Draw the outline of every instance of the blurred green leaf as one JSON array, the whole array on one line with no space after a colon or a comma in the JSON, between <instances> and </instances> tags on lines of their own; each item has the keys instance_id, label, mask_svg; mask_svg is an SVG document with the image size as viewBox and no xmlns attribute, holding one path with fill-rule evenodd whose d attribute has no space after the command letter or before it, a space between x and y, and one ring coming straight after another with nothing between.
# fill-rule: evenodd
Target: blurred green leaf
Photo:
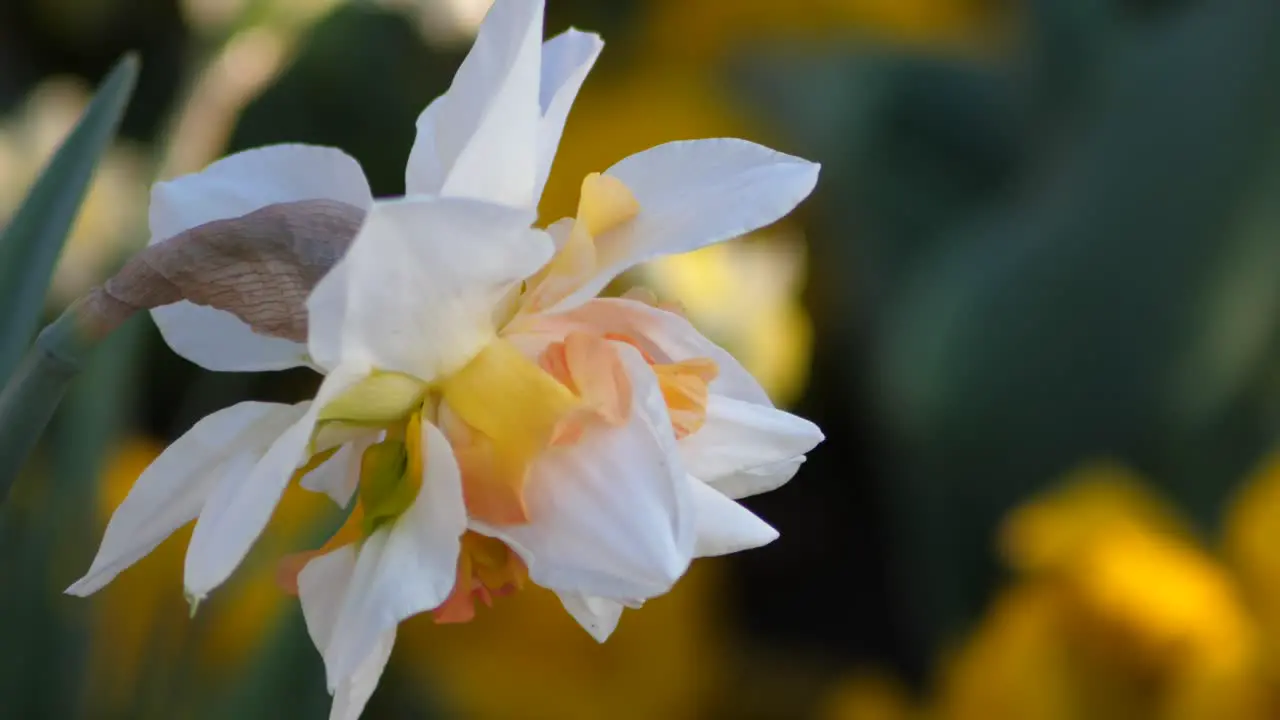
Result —
<instances>
[{"instance_id":1,"label":"blurred green leaf","mask_svg":"<svg viewBox=\"0 0 1280 720\"><path fill-rule=\"evenodd\" d=\"M1075 116L1087 106L1080 102L1098 82L1100 73L1109 72L1115 68L1113 55L1121 49L1128 30L1123 11L1124 0L1030 0L1024 4L1026 34L1019 55L1024 86L1037 123L1052 126L1081 119Z\"/></svg>"},{"instance_id":2,"label":"blurred green leaf","mask_svg":"<svg viewBox=\"0 0 1280 720\"><path fill-rule=\"evenodd\" d=\"M735 86L784 134L783 149L820 161L823 167L815 204L826 225L840 230L810 236L815 256L813 281L820 296L831 289L830 305L820 304L814 311L847 318L859 313L861 306L879 307L890 300L926 254L945 239L942 233L989 207L1000 197L1020 158L1021 143L1014 85L990 63L939 54L924 54L874 43L846 44L816 52L780 51L746 57L734 75Z\"/></svg>"},{"instance_id":3,"label":"blurred green leaf","mask_svg":"<svg viewBox=\"0 0 1280 720\"><path fill-rule=\"evenodd\" d=\"M325 670L320 653L311 642L300 609L295 605L281 617L241 677L242 681L229 691L210 693L226 699L198 713L198 717L219 718L242 718L246 720L277 718L282 716L319 719L327 717L332 699L326 689Z\"/></svg>"},{"instance_id":4,"label":"blurred green leaf","mask_svg":"<svg viewBox=\"0 0 1280 720\"><path fill-rule=\"evenodd\" d=\"M1122 60L1089 95L1088 123L1070 146L1044 154L1026 181L1027 190L1006 211L955 233L904 290L903 301L884 318L879 371L908 458L907 494L916 500L923 533L915 560L931 569L921 617L936 619L934 639L958 631L979 608L992 570L989 533L1007 509L1037 487L1093 456L1115 455L1145 470L1206 525L1240 472L1240 461L1189 468L1184 458L1203 438L1171 432L1174 391L1215 274L1239 247L1239 213L1264 168L1258 150L1274 143L1280 70L1280 7L1267 0L1235 0L1189 7Z\"/></svg>"},{"instance_id":5,"label":"blurred green leaf","mask_svg":"<svg viewBox=\"0 0 1280 720\"><path fill-rule=\"evenodd\" d=\"M0 627L0 644L8 650L0 656L0 697L5 698L4 710L14 709L14 717L49 718L87 717L84 678L93 602L63 595L62 590L87 569L99 539L96 511L104 456L130 428L138 395L140 341L146 326L141 318L132 318L101 345L87 363L52 425L50 462L35 465L15 490L13 501L0 516L0 550L10 561L0 566Z\"/></svg>"},{"instance_id":6,"label":"blurred green leaf","mask_svg":"<svg viewBox=\"0 0 1280 720\"><path fill-rule=\"evenodd\" d=\"M951 90L935 87L906 105L885 98L910 98L920 71L875 70L883 56L868 52L843 61L844 73L829 69L787 74L761 107L786 109L775 117L802 151L825 165L814 208L824 228L811 236L820 366L860 370L847 354L866 343L873 363L869 376L844 378L845 388L873 387L881 424L889 430L883 489L893 511L892 545L898 554L907 625L922 632L916 658L929 657L975 618L998 571L992 534L1009 508L1084 460L1112 455L1141 469L1207 528L1242 473L1273 443L1280 398L1272 368L1280 365L1280 321L1275 276L1280 258L1280 224L1273 193L1280 188L1280 6L1269 0L1179 4L1139 28L1116 25L1109 2L1067 3L1042 0L1027 50L1011 60L1043 59L1031 72L964 81L966 61L950 62ZM866 408L832 403L824 421L855 427ZM1070 122L1044 122L1057 111Z\"/></svg>"},{"instance_id":7,"label":"blurred green leaf","mask_svg":"<svg viewBox=\"0 0 1280 720\"><path fill-rule=\"evenodd\" d=\"M46 166L0 237L0 381L9 378L39 325L47 288L58 257L69 233L98 161L113 138L137 78L139 63L136 55L130 54L124 57L107 76L81 119Z\"/></svg>"},{"instance_id":8,"label":"blurred green leaf","mask_svg":"<svg viewBox=\"0 0 1280 720\"><path fill-rule=\"evenodd\" d=\"M427 47L406 14L370 4L343 3L314 25L299 42L300 53L280 77L248 105L235 126L228 148L232 151L278 142L303 142L343 148L360 162L376 195L403 195L405 165L414 139L416 118L430 100L447 89L462 52L438 53Z\"/></svg>"}]
</instances>

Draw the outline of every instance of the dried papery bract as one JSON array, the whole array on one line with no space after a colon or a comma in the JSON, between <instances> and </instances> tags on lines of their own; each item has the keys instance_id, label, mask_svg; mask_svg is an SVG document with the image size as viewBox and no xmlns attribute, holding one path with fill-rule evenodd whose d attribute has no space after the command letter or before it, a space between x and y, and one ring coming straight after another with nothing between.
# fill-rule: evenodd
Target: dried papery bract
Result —
<instances>
[{"instance_id":1,"label":"dried papery bract","mask_svg":"<svg viewBox=\"0 0 1280 720\"><path fill-rule=\"evenodd\" d=\"M151 246L130 259L116 275L72 304L56 321L43 329L0 396L0 502L5 498L12 483L44 429L86 353L135 313L185 300L232 313L258 333L305 343L307 322L306 298L319 280L340 259L360 227L365 211L333 200L310 200L270 205L243 216L206 223Z\"/></svg>"},{"instance_id":2,"label":"dried papery bract","mask_svg":"<svg viewBox=\"0 0 1280 720\"><path fill-rule=\"evenodd\" d=\"M306 342L306 300L312 288L343 254L362 222L364 210L334 200L308 200L268 206L240 217L210 222L148 247L128 261L116 275L81 299L74 309L83 328L97 337L103 337L135 312L185 300L232 313L259 334Z\"/></svg>"}]
</instances>

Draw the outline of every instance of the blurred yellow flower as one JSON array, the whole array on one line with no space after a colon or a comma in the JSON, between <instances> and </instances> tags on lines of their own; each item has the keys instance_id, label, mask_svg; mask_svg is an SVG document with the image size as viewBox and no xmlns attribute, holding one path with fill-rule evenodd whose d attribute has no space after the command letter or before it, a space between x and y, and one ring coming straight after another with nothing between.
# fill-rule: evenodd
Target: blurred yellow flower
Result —
<instances>
[{"instance_id":1,"label":"blurred yellow flower","mask_svg":"<svg viewBox=\"0 0 1280 720\"><path fill-rule=\"evenodd\" d=\"M1197 543L1174 514L1143 489L1137 476L1112 464L1096 464L1069 476L1063 487L1012 512L1002 532L1002 547L1017 576L943 674L936 715L946 720L989 719L1150 718L1161 720L1246 720L1270 717L1268 702L1274 690L1265 684L1262 641L1267 620L1246 605L1241 578ZM1264 491L1246 491L1245 498L1270 499Z\"/></svg>"},{"instance_id":2,"label":"blurred yellow flower","mask_svg":"<svg viewBox=\"0 0 1280 720\"><path fill-rule=\"evenodd\" d=\"M995 601L987 615L963 648L943 668L938 692L936 716L943 720L1067 720L1089 716L1082 713L1085 698L1077 692L1070 649L1063 641L1069 634L1055 587L1044 583L1031 583L1008 591Z\"/></svg>"},{"instance_id":3,"label":"blurred yellow flower","mask_svg":"<svg viewBox=\"0 0 1280 720\"><path fill-rule=\"evenodd\" d=\"M1228 508L1225 516L1222 545L1223 557L1237 578L1243 595L1259 622L1262 643L1266 654L1266 672L1271 683L1280 687L1280 452L1271 455L1240 490Z\"/></svg>"},{"instance_id":4,"label":"blurred yellow flower","mask_svg":"<svg viewBox=\"0 0 1280 720\"><path fill-rule=\"evenodd\" d=\"M1140 477L1122 466L1107 461L1088 465L1067 477L1058 490L1014 510L1006 519L1000 534L1000 548L1004 561L1018 573L1060 569L1078 555L1082 549L1117 526L1136 522L1168 534L1182 534L1187 532L1177 519L1173 511L1144 489Z\"/></svg>"},{"instance_id":5,"label":"blurred yellow flower","mask_svg":"<svg viewBox=\"0 0 1280 720\"><path fill-rule=\"evenodd\" d=\"M647 602L643 611L629 615L606 644L598 644L566 614L554 594L531 586L517 598L482 611L481 621L464 624L435 624L425 615L402 624L400 633L402 647L393 657L390 673L420 679L449 706L476 720L534 717L580 720L608 717L615 720L677 719L707 717L709 695L719 682L726 662L723 630L714 609L719 606L719 566L717 560L700 560L670 593Z\"/></svg>"}]
</instances>

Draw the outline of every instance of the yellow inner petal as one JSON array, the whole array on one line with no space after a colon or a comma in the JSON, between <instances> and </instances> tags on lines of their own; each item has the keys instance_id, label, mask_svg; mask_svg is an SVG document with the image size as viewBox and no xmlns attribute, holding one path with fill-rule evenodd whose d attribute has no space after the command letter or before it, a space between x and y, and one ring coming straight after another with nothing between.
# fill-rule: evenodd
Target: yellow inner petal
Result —
<instances>
[{"instance_id":1,"label":"yellow inner petal","mask_svg":"<svg viewBox=\"0 0 1280 720\"><path fill-rule=\"evenodd\" d=\"M599 173L591 173L585 177L581 188L577 219L585 228L587 233L593 237L598 236L634 218L640 210L638 202L627 186L617 178Z\"/></svg>"},{"instance_id":2,"label":"yellow inner petal","mask_svg":"<svg viewBox=\"0 0 1280 720\"><path fill-rule=\"evenodd\" d=\"M614 229L636 217L641 209L633 194L620 179L598 173L591 173L582 182L577 218L572 225L569 237L552 260L529 284L529 290L522 303L523 311L530 312L549 307L582 286L599 268L595 239L600 235Z\"/></svg>"},{"instance_id":3,"label":"yellow inner petal","mask_svg":"<svg viewBox=\"0 0 1280 720\"><path fill-rule=\"evenodd\" d=\"M561 419L582 405L576 395L524 355L510 342L500 339L492 342L466 366L440 384L441 398L454 424L464 425L473 436L454 445L463 469L470 510L479 518L496 522L524 522L523 487L527 468L536 455L548 446ZM496 510L472 506L471 499L498 495L507 498L500 518L483 517ZM472 462L467 459L468 451L478 451L483 457ZM451 442L463 433L450 433Z\"/></svg>"}]
</instances>

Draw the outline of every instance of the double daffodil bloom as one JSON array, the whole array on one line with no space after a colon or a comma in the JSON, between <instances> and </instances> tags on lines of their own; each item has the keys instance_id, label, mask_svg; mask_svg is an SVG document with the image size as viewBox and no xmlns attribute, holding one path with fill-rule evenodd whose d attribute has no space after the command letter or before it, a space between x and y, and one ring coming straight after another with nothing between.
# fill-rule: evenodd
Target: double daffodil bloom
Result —
<instances>
[{"instance_id":1,"label":"double daffodil bloom","mask_svg":"<svg viewBox=\"0 0 1280 720\"><path fill-rule=\"evenodd\" d=\"M405 174L408 192L492 199L517 206L532 206L544 185L571 104L603 45L598 36L571 29L541 44L542 3L529 0L504 0L487 21L449 91L423 111ZM197 600L225 580L266 523L288 480L275 465L263 464L274 442L309 411L310 404L242 403L211 414L189 430L144 472L113 516L91 569L67 591L82 596L95 592L185 524L199 517L188 551L185 576L186 593ZM237 217L276 203L327 198L366 210L374 199L358 162L336 148L292 144L263 147L228 156L197 173L154 185L149 218L152 244L211 221ZM165 341L179 355L211 371L262 371L307 366L325 373L336 359L313 355L305 344L258 334L230 313L183 301L151 311ZM326 485L325 473L353 473L360 454L344 448L306 482ZM519 183L479 186L494 166L508 168ZM519 114L526 131L516 137L498 118ZM252 495L251 510L232 516L231 498Z\"/></svg>"},{"instance_id":2,"label":"double daffodil bloom","mask_svg":"<svg viewBox=\"0 0 1280 720\"><path fill-rule=\"evenodd\" d=\"M113 518L91 571L72 591L93 591L198 513L185 571L188 593L198 598L223 581L244 557L292 477L353 509L347 523L322 549L289 560L283 577L299 594L309 630L324 659L336 717L357 717L376 685L402 619L429 610L442 622L470 620L475 605L531 582L553 589L583 626L601 641L615 628L622 609L668 591L694 557L727 553L771 542L778 533L733 500L786 483L822 435L812 424L776 409L747 371L676 313L637 299L594 299L615 276L637 263L735 237L778 220L809 194L817 179L817 165L748 142L726 139L670 143L640 153L584 180L578 214L541 231L530 227L568 107L600 47L595 37L571 31L541 46L541 2L498 0L450 89L423 112L407 172L408 199L371 203L359 236L309 298L308 342L249 361L229 353L204 364L221 369L263 369L304 362L327 373L314 401L294 406L240 404L203 420L149 468ZM260 185L270 176L244 153L184 181L193 203L203 180L212 188L252 186L236 169L251 169ZM316 173L280 170L286 182L318 182ZM166 339L188 357L198 353L166 330ZM202 308L179 308L191 321Z\"/></svg>"}]
</instances>

